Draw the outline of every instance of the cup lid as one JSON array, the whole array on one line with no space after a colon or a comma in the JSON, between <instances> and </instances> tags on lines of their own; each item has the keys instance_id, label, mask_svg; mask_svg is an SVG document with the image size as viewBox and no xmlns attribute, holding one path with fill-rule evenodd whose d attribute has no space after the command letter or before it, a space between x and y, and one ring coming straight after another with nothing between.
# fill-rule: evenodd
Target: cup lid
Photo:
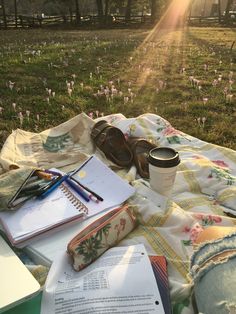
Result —
<instances>
[{"instance_id":1,"label":"cup lid","mask_svg":"<svg viewBox=\"0 0 236 314\"><path fill-rule=\"evenodd\" d=\"M166 168L174 167L178 165L180 162L179 154L174 149L167 147L156 147L158 148L154 148L149 152L148 159L149 163L157 167Z\"/></svg>"}]
</instances>

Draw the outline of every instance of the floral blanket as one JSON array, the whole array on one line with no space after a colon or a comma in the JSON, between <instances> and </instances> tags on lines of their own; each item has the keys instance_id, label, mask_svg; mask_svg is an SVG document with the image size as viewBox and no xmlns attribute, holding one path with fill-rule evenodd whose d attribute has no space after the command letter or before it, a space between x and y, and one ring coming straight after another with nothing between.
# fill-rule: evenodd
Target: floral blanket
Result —
<instances>
[{"instance_id":1,"label":"floral blanket","mask_svg":"<svg viewBox=\"0 0 236 314\"><path fill-rule=\"evenodd\" d=\"M135 166L125 170L116 170L118 174L127 180L137 188L137 192L130 202L136 206L141 218L141 223L121 244L126 245L140 243L144 243L149 254L163 255L167 258L168 264L169 281L173 313L194 313L191 300L191 282L188 275L189 267L189 260L193 250L195 239L200 231L212 225L233 226L236 220L225 214L236 214L236 152L232 150L205 142L177 130L167 121L157 115L148 113L134 118L127 118L121 114L115 114L93 120L83 113L56 127L37 134L24 131L19 129L14 131L8 138L1 151L0 162L3 171L7 171L13 165L21 166L26 165L60 168L67 171L72 169L88 156L94 153L106 163L111 165L104 155L95 148L90 138L91 129L95 122L103 118L113 125L121 129L126 136L138 136L143 137L161 146L170 146L179 152L181 160L178 170L171 199L164 208L158 205L158 196L155 192L149 193L144 197L143 190L149 189L149 182L138 177Z\"/></svg>"}]
</instances>

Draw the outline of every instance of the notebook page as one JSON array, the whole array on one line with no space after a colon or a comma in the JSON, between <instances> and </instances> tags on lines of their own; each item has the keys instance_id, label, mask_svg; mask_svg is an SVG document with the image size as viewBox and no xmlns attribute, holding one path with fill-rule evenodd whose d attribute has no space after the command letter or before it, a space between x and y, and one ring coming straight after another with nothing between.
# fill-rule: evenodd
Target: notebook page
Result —
<instances>
[{"instance_id":1,"label":"notebook page","mask_svg":"<svg viewBox=\"0 0 236 314\"><path fill-rule=\"evenodd\" d=\"M99 160L96 156L92 156L80 169L71 176L90 189L95 192L99 195L105 200L97 202L90 200L86 205L88 209L88 218L100 212L105 209L111 208L121 204L134 194L135 189L124 180L115 173L109 167ZM79 196L78 197L83 203L83 199Z\"/></svg>"},{"instance_id":2,"label":"notebook page","mask_svg":"<svg viewBox=\"0 0 236 314\"><path fill-rule=\"evenodd\" d=\"M84 215L80 208L77 206L75 206L62 190L64 185L64 184L58 188L53 191L49 196L44 199L37 199L31 200L25 203L21 208L16 211L9 212L0 212L0 218L2 223L8 235L10 234L12 238L16 241L26 238L32 235L54 226L58 224L61 224Z\"/></svg>"}]
</instances>

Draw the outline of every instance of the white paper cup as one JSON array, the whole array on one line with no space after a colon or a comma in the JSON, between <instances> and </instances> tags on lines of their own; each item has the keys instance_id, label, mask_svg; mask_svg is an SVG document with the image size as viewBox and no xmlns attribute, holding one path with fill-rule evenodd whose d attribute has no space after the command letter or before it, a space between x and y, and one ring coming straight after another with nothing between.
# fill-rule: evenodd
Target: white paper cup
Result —
<instances>
[{"instance_id":1,"label":"white paper cup","mask_svg":"<svg viewBox=\"0 0 236 314\"><path fill-rule=\"evenodd\" d=\"M180 162L179 154L174 149L167 147L160 147L150 150L148 158L149 163L149 167L150 185L153 190L167 197L169 197L172 191L175 179L177 167Z\"/></svg>"}]
</instances>

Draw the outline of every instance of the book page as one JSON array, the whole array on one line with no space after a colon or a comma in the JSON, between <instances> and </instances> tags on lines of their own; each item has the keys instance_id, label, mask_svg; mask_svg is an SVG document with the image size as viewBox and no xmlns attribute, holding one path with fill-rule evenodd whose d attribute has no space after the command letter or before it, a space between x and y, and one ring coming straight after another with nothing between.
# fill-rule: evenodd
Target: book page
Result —
<instances>
[{"instance_id":1,"label":"book page","mask_svg":"<svg viewBox=\"0 0 236 314\"><path fill-rule=\"evenodd\" d=\"M51 314L78 313L83 314L87 313L92 314L116 313L118 314L131 313L135 314L140 313L151 314L155 313L164 314L163 306L155 278L149 259L145 250L144 245L141 244L132 246L111 248L92 264L80 272L75 272L72 267L69 258L66 253L62 253L53 263L51 268L44 288L41 307L41 314Z\"/></svg>"}]
</instances>

